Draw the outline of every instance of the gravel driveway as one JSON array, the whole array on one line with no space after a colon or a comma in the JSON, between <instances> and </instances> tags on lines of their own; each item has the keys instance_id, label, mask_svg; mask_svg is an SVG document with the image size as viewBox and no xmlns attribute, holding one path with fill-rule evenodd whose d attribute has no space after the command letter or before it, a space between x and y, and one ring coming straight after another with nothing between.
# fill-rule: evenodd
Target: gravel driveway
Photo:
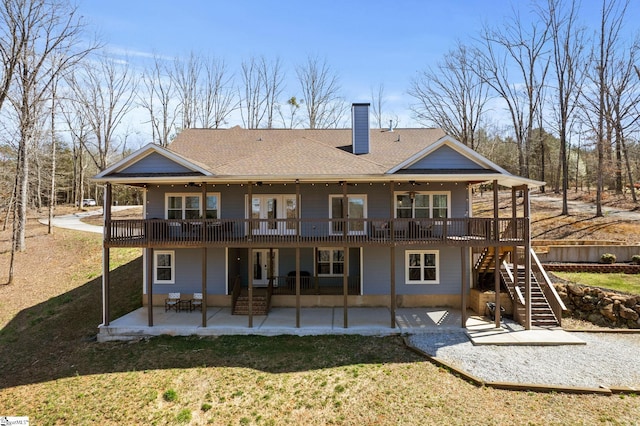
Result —
<instances>
[{"instance_id":1,"label":"gravel driveway","mask_svg":"<svg viewBox=\"0 0 640 426\"><path fill-rule=\"evenodd\" d=\"M411 344L432 356L436 357L487 382L511 382L523 384L535 384L594 388L603 387L629 387L640 389L640 334L604 333L580 333L576 336L585 341L587 345L549 346L473 346L464 332L437 333L414 335L409 338Z\"/></svg>"}]
</instances>

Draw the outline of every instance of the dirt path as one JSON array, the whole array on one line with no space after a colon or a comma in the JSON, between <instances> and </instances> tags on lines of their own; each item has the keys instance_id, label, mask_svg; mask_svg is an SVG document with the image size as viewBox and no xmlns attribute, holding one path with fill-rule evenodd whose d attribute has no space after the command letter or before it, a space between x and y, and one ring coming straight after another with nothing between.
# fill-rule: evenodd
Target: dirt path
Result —
<instances>
[{"instance_id":1,"label":"dirt path","mask_svg":"<svg viewBox=\"0 0 640 426\"><path fill-rule=\"evenodd\" d=\"M603 206L602 211L604 216L609 216L624 220L640 221L640 212L612 206ZM590 214L595 216L596 212L596 204L579 200L567 200L569 214ZM536 194L532 194L531 199L532 204L539 203L544 203L551 207L556 208L560 213L562 210L562 199L561 197L538 193Z\"/></svg>"}]
</instances>

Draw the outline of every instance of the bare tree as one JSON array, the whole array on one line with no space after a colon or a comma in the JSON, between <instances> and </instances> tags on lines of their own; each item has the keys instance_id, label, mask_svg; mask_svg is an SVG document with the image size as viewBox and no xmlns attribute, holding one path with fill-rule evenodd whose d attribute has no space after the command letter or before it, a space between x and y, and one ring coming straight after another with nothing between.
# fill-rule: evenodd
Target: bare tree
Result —
<instances>
[{"instance_id":1,"label":"bare tree","mask_svg":"<svg viewBox=\"0 0 640 426\"><path fill-rule=\"evenodd\" d=\"M297 77L300 84L307 113L308 123L308 128L310 129L335 127L339 125L344 115L348 108L348 106L340 96L341 89L338 76L333 72L325 60L321 60L316 57L308 57L307 62L303 65L296 68Z\"/></svg>"},{"instance_id":2,"label":"bare tree","mask_svg":"<svg viewBox=\"0 0 640 426\"><path fill-rule=\"evenodd\" d=\"M260 79L262 83L264 95L264 103L266 119L266 128L272 128L274 123L274 119L279 97L282 93L283 89L284 74L283 74L281 61L278 57L273 62L269 62L263 57L261 57L259 68Z\"/></svg>"},{"instance_id":3,"label":"bare tree","mask_svg":"<svg viewBox=\"0 0 640 426\"><path fill-rule=\"evenodd\" d=\"M237 108L237 104L233 88L232 76L230 74L224 61L213 58L204 61L203 66L203 79L199 86L199 96L196 104L197 116L201 127L206 128L219 128L225 121L228 116Z\"/></svg>"},{"instance_id":4,"label":"bare tree","mask_svg":"<svg viewBox=\"0 0 640 426\"><path fill-rule=\"evenodd\" d=\"M196 117L196 107L198 92L198 82L202 66L202 62L194 52L191 52L189 59L185 61L179 58L174 59L174 68L172 73L172 77L176 86L180 113L182 119L181 128L191 128L195 127Z\"/></svg>"},{"instance_id":5,"label":"bare tree","mask_svg":"<svg viewBox=\"0 0 640 426\"><path fill-rule=\"evenodd\" d=\"M555 117L560 143L560 162L562 169L562 214L567 216L568 212L567 194L569 182L569 163L567 150L569 133L569 123L579 102L585 73L584 46L585 40L583 28L578 27L577 21L578 13L577 5L575 0L548 0L548 10L539 9L539 14L542 19L546 19L550 32L550 37L553 47L553 56L552 63L554 71L555 83L552 89L554 93Z\"/></svg>"},{"instance_id":6,"label":"bare tree","mask_svg":"<svg viewBox=\"0 0 640 426\"><path fill-rule=\"evenodd\" d=\"M628 131L636 126L640 118L637 113L637 106L640 102L640 80L635 78L634 65L637 60L640 47L640 42L637 38L634 43L627 48L617 49L608 85L609 92L607 97L609 100L614 137L615 155L615 189L618 194L623 193L623 157L624 157L626 173L630 184L633 201L638 202L633 185L633 177L628 156L628 151L626 147L626 138Z\"/></svg>"},{"instance_id":7,"label":"bare tree","mask_svg":"<svg viewBox=\"0 0 640 426\"><path fill-rule=\"evenodd\" d=\"M243 122L245 127L249 129L254 129L259 127L266 111L265 106L266 99L263 90L263 85L261 80L262 76L260 66L260 62L255 57L251 57L248 61L243 61L241 66L244 94L240 96L240 109Z\"/></svg>"},{"instance_id":8,"label":"bare tree","mask_svg":"<svg viewBox=\"0 0 640 426\"><path fill-rule=\"evenodd\" d=\"M108 58L102 58L96 66L87 65L76 71L70 80L78 107L78 112L84 115L91 128L93 138L88 141L94 149L86 149L99 171L105 169L109 161L109 157L117 148L115 133L125 116L134 106L136 81L126 62L120 63Z\"/></svg>"},{"instance_id":9,"label":"bare tree","mask_svg":"<svg viewBox=\"0 0 640 426\"><path fill-rule=\"evenodd\" d=\"M174 80L171 77L171 73L164 64L162 59L154 55L153 62L143 73L141 80L143 89L138 94L138 104L148 111L152 130L152 136L153 142L165 147L168 145L170 136L175 130L176 108L173 101L176 95Z\"/></svg>"},{"instance_id":10,"label":"bare tree","mask_svg":"<svg viewBox=\"0 0 640 426\"><path fill-rule=\"evenodd\" d=\"M610 118L611 114L608 96L610 92L608 85L614 66L613 60L615 51L618 45L628 1L620 2L616 0L603 0L600 15L600 26L596 35L596 43L591 53L589 69L587 76L591 83L592 90L583 92L583 99L585 106L585 116L595 136L597 154L596 187L596 217L603 217L602 206L602 194L604 183L605 151L610 148L612 129Z\"/></svg>"},{"instance_id":11,"label":"bare tree","mask_svg":"<svg viewBox=\"0 0 640 426\"><path fill-rule=\"evenodd\" d=\"M384 96L384 84L380 83L374 90L373 86L371 89L372 109L372 113L379 129L383 128L383 118Z\"/></svg>"},{"instance_id":12,"label":"bare tree","mask_svg":"<svg viewBox=\"0 0 640 426\"><path fill-rule=\"evenodd\" d=\"M86 148L89 144L88 142L91 129L87 118L83 114L79 104L68 97L65 102L60 102L60 107L66 128L70 133L72 145L72 150L73 164L72 168L73 180L73 199L77 207L82 208L82 199L84 199L84 188L86 172L88 166L85 160L86 152Z\"/></svg>"},{"instance_id":13,"label":"bare tree","mask_svg":"<svg viewBox=\"0 0 640 426\"><path fill-rule=\"evenodd\" d=\"M519 173L523 176L529 177L529 163L533 126L537 110L542 104L541 92L549 65L549 60L545 53L545 48L548 35L548 26L533 22L527 31L516 12L513 19L507 23L502 31L484 28L480 38L481 47L475 50L476 63L473 68L478 74L498 95L506 103L511 119L518 148ZM509 73L510 67L515 67L523 83L516 84Z\"/></svg>"},{"instance_id":14,"label":"bare tree","mask_svg":"<svg viewBox=\"0 0 640 426\"><path fill-rule=\"evenodd\" d=\"M64 1L36 0L3 1L2 20L0 26L4 32L9 32L12 41L2 47L3 59L8 60L10 67L5 67L3 76L5 88L10 88L1 95L0 100L8 99L16 113L19 137L18 154L16 165L16 189L11 261L8 283L13 282L13 261L15 251L25 251L25 237L28 190L29 184L29 168L28 151L33 144L37 135L36 123L43 109L43 103L48 99L52 83L61 73L86 56L93 47L78 49L81 34L84 28L76 9ZM54 57L60 60L51 61Z\"/></svg>"},{"instance_id":15,"label":"bare tree","mask_svg":"<svg viewBox=\"0 0 640 426\"><path fill-rule=\"evenodd\" d=\"M477 148L475 136L482 119L483 112L487 102L489 85L474 70L473 52L463 44L458 43L457 47L445 54L443 61L438 64L435 70L431 68L424 71L412 81L409 92L418 102L411 108L418 120L429 125L435 125L473 149Z\"/></svg>"}]
</instances>

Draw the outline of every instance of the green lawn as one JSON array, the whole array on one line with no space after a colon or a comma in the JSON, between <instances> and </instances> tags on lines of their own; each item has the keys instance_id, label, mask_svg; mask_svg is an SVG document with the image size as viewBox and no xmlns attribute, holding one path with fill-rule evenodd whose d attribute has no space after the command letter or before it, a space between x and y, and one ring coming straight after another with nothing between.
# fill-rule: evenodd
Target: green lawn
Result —
<instances>
[{"instance_id":1,"label":"green lawn","mask_svg":"<svg viewBox=\"0 0 640 426\"><path fill-rule=\"evenodd\" d=\"M553 274L565 280L579 284L594 287L598 287L631 294L640 295L640 274L629 274L615 273L609 274L587 273L553 272Z\"/></svg>"},{"instance_id":2,"label":"green lawn","mask_svg":"<svg viewBox=\"0 0 640 426\"><path fill-rule=\"evenodd\" d=\"M127 424L303 425L536 424L636 424L640 416L640 398L633 395L608 397L505 391L475 386L430 363L405 347L400 337L327 336L293 337L232 336L216 338L160 337L131 342L96 343L95 336L101 315L100 236L88 238L70 231L58 231L53 237L33 236L29 250L18 262L48 263L43 278L25 280L16 287L0 287L0 416L28 416L33 425ZM113 316L118 316L141 305L141 260L136 250L123 250L112 253ZM0 262L7 264L7 254L0 254Z\"/></svg>"}]
</instances>

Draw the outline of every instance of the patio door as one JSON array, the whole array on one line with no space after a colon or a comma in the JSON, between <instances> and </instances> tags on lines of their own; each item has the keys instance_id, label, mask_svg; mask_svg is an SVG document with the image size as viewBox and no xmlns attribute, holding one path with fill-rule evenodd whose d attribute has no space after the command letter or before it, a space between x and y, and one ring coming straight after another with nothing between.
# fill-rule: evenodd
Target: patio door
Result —
<instances>
[{"instance_id":1,"label":"patio door","mask_svg":"<svg viewBox=\"0 0 640 426\"><path fill-rule=\"evenodd\" d=\"M274 280L278 275L278 250L274 249L253 249L253 259L252 263L253 285L258 287L267 286L269 283L269 278L274 276ZM274 281L274 284L278 283Z\"/></svg>"},{"instance_id":2,"label":"patio door","mask_svg":"<svg viewBox=\"0 0 640 426\"><path fill-rule=\"evenodd\" d=\"M285 219L296 219L296 200L295 195L253 195L251 205L251 215L252 219L259 219L253 225L252 234L257 235L279 235L294 234L296 229L296 220L289 221Z\"/></svg>"}]
</instances>

